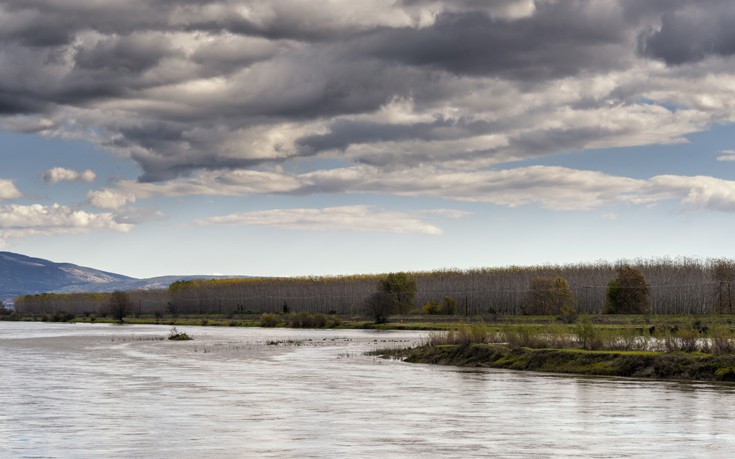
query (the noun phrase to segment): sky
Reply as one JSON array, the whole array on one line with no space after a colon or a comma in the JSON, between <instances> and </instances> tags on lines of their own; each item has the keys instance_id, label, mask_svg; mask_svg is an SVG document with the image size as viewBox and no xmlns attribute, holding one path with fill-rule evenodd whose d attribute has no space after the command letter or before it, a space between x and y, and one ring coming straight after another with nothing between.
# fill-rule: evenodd
<instances>
[{"instance_id":1,"label":"sky","mask_svg":"<svg viewBox=\"0 0 735 459\"><path fill-rule=\"evenodd\" d=\"M0 249L139 277L180 274L302 276L568 263L656 257L735 257L735 28L735 3L724 0L412 0L315 2L306 0L0 0Z\"/></svg>"}]
</instances>

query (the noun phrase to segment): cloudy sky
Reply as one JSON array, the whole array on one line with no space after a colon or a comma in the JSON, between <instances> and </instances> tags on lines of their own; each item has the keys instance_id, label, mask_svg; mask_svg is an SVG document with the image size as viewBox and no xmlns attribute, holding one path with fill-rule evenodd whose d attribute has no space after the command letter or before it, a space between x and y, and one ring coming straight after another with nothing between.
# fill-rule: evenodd
<instances>
[{"instance_id":1,"label":"cloudy sky","mask_svg":"<svg viewBox=\"0 0 735 459\"><path fill-rule=\"evenodd\" d=\"M174 274L309 275L575 262L658 256L734 257L735 204L735 4L726 0L412 0L315 2L306 0L0 0L0 250L77 263L139 277Z\"/></svg>"}]
</instances>

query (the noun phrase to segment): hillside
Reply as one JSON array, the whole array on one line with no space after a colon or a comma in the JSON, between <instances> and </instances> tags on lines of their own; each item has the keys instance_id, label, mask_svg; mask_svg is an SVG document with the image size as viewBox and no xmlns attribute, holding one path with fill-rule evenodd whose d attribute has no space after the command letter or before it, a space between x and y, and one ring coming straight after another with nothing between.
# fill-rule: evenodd
<instances>
[{"instance_id":1,"label":"hillside","mask_svg":"<svg viewBox=\"0 0 735 459\"><path fill-rule=\"evenodd\" d=\"M163 288L167 288L169 284L179 280L202 279L210 279L226 276L165 276L146 279L140 279L67 263L58 263L47 260L9 252L0 252L0 300L10 304L14 298L22 295L42 293L101 292L109 292L115 290L129 290Z\"/></svg>"},{"instance_id":2,"label":"hillside","mask_svg":"<svg viewBox=\"0 0 735 459\"><path fill-rule=\"evenodd\" d=\"M130 277L67 263L58 263L43 259L35 258L9 252L0 252L0 299L5 301L24 294L50 292L69 286L90 286L135 280Z\"/></svg>"}]
</instances>

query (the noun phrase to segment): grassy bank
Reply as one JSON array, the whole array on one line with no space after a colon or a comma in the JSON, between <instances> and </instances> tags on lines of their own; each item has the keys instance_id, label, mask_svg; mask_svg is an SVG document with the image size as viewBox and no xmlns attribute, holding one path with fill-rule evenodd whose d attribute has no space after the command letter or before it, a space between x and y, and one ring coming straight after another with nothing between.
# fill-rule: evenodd
<instances>
[{"instance_id":1,"label":"grassy bank","mask_svg":"<svg viewBox=\"0 0 735 459\"><path fill-rule=\"evenodd\" d=\"M735 381L735 338L730 320L714 317L683 320L679 317L644 317L642 321L630 320L626 323L594 323L591 317L583 316L573 324L539 323L494 324L476 323L455 324L446 332L436 331L430 332L423 346L411 349L378 351L379 355L400 358L408 362L594 375L712 381Z\"/></svg>"},{"instance_id":2,"label":"grassy bank","mask_svg":"<svg viewBox=\"0 0 735 459\"><path fill-rule=\"evenodd\" d=\"M382 355L401 358L408 362L448 365L577 374L680 380L713 381L722 381L735 382L735 354L715 355L699 353L630 351L593 351L577 349L546 349L512 348L496 344L471 344L469 345L447 345L433 346L427 345L411 349L381 351Z\"/></svg>"},{"instance_id":3,"label":"grassy bank","mask_svg":"<svg viewBox=\"0 0 735 459\"><path fill-rule=\"evenodd\" d=\"M579 320L569 324L561 321L557 315L485 315L469 316L451 315L443 316L421 315L392 317L388 323L376 324L364 316L356 315L292 313L288 314L226 314L131 315L124 317L124 324L155 324L175 326L219 326L248 327L267 326L284 327L297 326L308 329L310 324L318 328L404 330L447 331L461 324L484 324L490 331L501 332L508 330L526 330L530 333L548 333L551 329L556 333L573 333ZM627 331L642 335L650 332L651 328L662 330L684 330L699 322L701 328L710 328L718 326L735 326L735 315L600 315L585 316L598 329L612 332ZM4 320L92 323L113 323L117 321L111 317L92 314L71 314L62 312L54 314L37 314L15 315Z\"/></svg>"}]
</instances>

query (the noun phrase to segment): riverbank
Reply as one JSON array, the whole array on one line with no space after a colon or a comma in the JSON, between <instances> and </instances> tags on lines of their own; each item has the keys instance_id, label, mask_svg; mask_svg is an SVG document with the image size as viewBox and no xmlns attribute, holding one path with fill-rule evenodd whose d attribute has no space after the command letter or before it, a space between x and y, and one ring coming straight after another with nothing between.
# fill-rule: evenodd
<instances>
[{"instance_id":1,"label":"riverbank","mask_svg":"<svg viewBox=\"0 0 735 459\"><path fill-rule=\"evenodd\" d=\"M550 315L481 315L473 316L453 315L437 316L429 315L399 316L391 317L388 323L377 324L363 316L296 313L289 314L247 314L225 315L218 314L162 315L130 315L123 318L123 323L149 325L240 327L258 327L264 325L263 317L268 316L270 320L264 322L277 327L286 327L295 322L287 318L296 314L308 314L312 319L295 321L300 324L317 323L324 323L327 328L347 329L409 330L430 331L447 331L461 324L480 323L497 332L512 328L521 327L535 333L546 333L551 328L557 331L574 332L576 320L567 323L560 320L558 316ZM600 329L612 331L633 331L639 334L649 333L652 327L659 329L684 329L697 322L700 328L719 326L735 326L735 315L629 315L598 314L586 316L588 320ZM17 316L12 320L90 323L114 323L119 322L110 316L82 315L65 315L36 314Z\"/></svg>"},{"instance_id":2,"label":"riverbank","mask_svg":"<svg viewBox=\"0 0 735 459\"><path fill-rule=\"evenodd\" d=\"M490 368L589 375L695 381L718 381L735 382L735 354L716 355L700 353L634 351L594 351L578 349L549 349L511 348L496 344L470 344L468 345L444 345L434 346L426 345L409 349L393 349L377 351L377 354L387 358L397 358L407 362L481 368Z\"/></svg>"}]
</instances>

